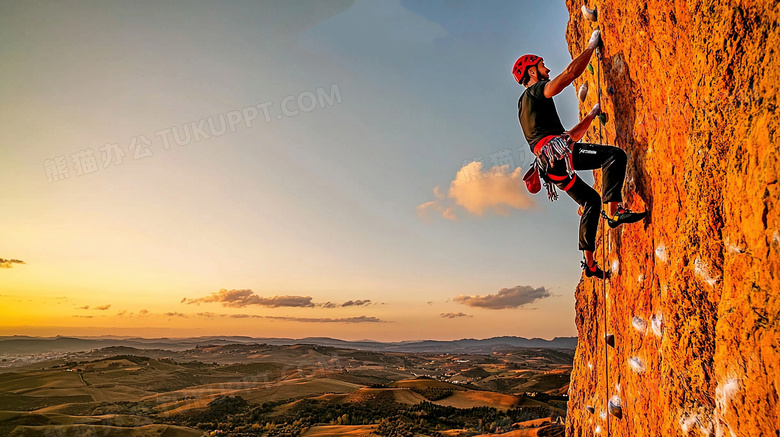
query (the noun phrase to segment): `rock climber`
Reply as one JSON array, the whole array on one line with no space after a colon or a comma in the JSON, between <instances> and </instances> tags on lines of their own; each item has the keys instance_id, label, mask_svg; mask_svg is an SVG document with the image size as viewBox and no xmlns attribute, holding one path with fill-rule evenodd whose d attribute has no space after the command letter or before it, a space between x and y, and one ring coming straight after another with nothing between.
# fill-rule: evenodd
<instances>
[{"instance_id":1,"label":"rock climber","mask_svg":"<svg viewBox=\"0 0 780 437\"><path fill-rule=\"evenodd\" d=\"M602 199L594 189L577 176L576 170L602 169L602 187L603 203L609 203L609 216L605 216L611 229L623 224L636 222L646 217L646 212L632 212L622 204L622 189L626 173L627 155L621 148L578 142L586 133L591 123L601 112L600 105L596 104L583 120L567 132L562 125L552 97L560 93L584 72L593 53L601 43L600 31L596 30L592 34L586 49L568 65L563 72L551 80L549 74L551 70L546 67L542 58L531 54L521 56L513 66L513 75L516 81L526 87L518 103L518 117L528 144L537 158L533 164L544 180L550 200L558 199L554 185L564 191L583 208L579 229L579 249L584 251L585 261L581 263L586 276L607 279L611 273L601 270L594 259L595 241L601 209Z\"/></svg>"}]
</instances>

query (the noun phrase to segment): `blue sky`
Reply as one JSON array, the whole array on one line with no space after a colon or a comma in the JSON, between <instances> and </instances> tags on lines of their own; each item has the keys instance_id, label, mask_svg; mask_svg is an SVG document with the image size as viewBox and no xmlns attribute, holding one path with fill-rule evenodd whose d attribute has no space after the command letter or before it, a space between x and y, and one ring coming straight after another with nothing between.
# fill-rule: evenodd
<instances>
[{"instance_id":1,"label":"blue sky","mask_svg":"<svg viewBox=\"0 0 780 437\"><path fill-rule=\"evenodd\" d=\"M6 314L0 333L234 334L288 336L324 335L384 340L437 339L507 335L551 337L575 335L573 290L580 278L576 205L565 196L553 205L541 194L531 199L508 174L531 161L515 113L521 89L509 74L515 58L529 52L543 56L554 76L571 60L564 36L568 13L562 2L479 2L437 1L240 2L20 3L7 6L0 22L1 53L6 67L0 73L0 169L3 235L0 257L26 262L3 271ZM506 149L513 163L502 177L453 185L461 168L475 158L484 162ZM195 141L192 125L232 114L243 117L233 131ZM578 121L574 88L555 98L564 126ZM249 290L260 298L239 303L223 300L219 290ZM311 297L312 305L269 305L273 296ZM267 108L271 119L247 120L246 107ZM499 308L478 302L496 302L500 296L515 298ZM168 128L191 137L178 145ZM16 301L48 309L33 314ZM92 155L96 169L79 169ZM309 107L318 94L332 99ZM125 156L108 156L114 143Z\"/></svg>"}]
</instances>

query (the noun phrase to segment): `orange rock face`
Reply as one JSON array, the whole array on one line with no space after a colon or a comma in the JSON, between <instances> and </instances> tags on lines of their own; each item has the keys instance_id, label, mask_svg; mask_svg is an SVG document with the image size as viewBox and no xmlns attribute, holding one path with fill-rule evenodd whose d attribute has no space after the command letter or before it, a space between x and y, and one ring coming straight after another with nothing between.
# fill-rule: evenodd
<instances>
[{"instance_id":1,"label":"orange rock face","mask_svg":"<svg viewBox=\"0 0 780 437\"><path fill-rule=\"evenodd\" d=\"M596 258L617 273L607 283L584 278L576 289L579 341L571 383L567 436L780 436L780 169L778 98L780 87L780 1L589 1L590 9L597 5L598 22L584 19L580 1L566 0L571 16L566 35L573 57L582 52L593 29L599 26L604 40L601 61L593 58L594 74L587 72L575 83L575 91L586 81L591 91L581 106L582 116L597 102L599 76L603 93L600 102L610 118L602 129L603 142L623 148L630 155L623 200L635 211L651 211L643 222L600 230ZM594 124L584 141L599 142L599 123ZM610 398L620 405L621 419L607 412ZM614 334L615 347L605 345L604 333ZM600 187L600 172L596 172L596 188Z\"/></svg>"}]
</instances>

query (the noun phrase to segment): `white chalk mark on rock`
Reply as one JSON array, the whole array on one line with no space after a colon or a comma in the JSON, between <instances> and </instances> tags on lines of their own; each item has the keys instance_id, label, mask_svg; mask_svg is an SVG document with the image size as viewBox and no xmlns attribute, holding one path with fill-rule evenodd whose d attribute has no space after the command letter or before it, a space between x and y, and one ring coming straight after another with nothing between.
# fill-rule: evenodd
<instances>
[{"instance_id":1,"label":"white chalk mark on rock","mask_svg":"<svg viewBox=\"0 0 780 437\"><path fill-rule=\"evenodd\" d=\"M701 259L697 258L694 263L694 273L705 282L712 287L718 282L720 276L712 276L711 273L706 265Z\"/></svg>"},{"instance_id":2,"label":"white chalk mark on rock","mask_svg":"<svg viewBox=\"0 0 780 437\"><path fill-rule=\"evenodd\" d=\"M628 360L628 361L631 368L634 372L639 373L644 373L645 371L645 366L641 359L637 357L633 357Z\"/></svg>"},{"instance_id":3,"label":"white chalk mark on rock","mask_svg":"<svg viewBox=\"0 0 780 437\"><path fill-rule=\"evenodd\" d=\"M638 316L634 316L632 320L632 326L639 332L643 334L647 333L647 322L642 318Z\"/></svg>"},{"instance_id":4,"label":"white chalk mark on rock","mask_svg":"<svg viewBox=\"0 0 780 437\"><path fill-rule=\"evenodd\" d=\"M667 261L667 254L666 249L663 243L656 248L655 253L658 258L662 263L666 263Z\"/></svg>"},{"instance_id":5,"label":"white chalk mark on rock","mask_svg":"<svg viewBox=\"0 0 780 437\"><path fill-rule=\"evenodd\" d=\"M663 336L663 316L660 312L656 314L658 315L653 315L651 319L652 330L655 335L660 338Z\"/></svg>"}]
</instances>

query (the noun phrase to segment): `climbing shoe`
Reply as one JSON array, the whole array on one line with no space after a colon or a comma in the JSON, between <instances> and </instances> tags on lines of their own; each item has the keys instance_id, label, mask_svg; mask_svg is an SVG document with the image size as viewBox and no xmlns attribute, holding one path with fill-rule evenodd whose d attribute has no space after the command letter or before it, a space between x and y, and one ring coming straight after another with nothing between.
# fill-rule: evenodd
<instances>
[{"instance_id":1,"label":"climbing shoe","mask_svg":"<svg viewBox=\"0 0 780 437\"><path fill-rule=\"evenodd\" d=\"M593 266L588 266L585 261L581 261L581 267L584 269L586 277L595 277L601 279L607 279L611 277L610 272L605 272L599 268L597 263L594 260Z\"/></svg>"},{"instance_id":2,"label":"climbing shoe","mask_svg":"<svg viewBox=\"0 0 780 437\"><path fill-rule=\"evenodd\" d=\"M612 218L602 211L602 214L606 219L608 223L611 228L615 228L622 224L631 223L637 222L643 219L647 214L646 212L633 212L619 204L616 214Z\"/></svg>"}]
</instances>

